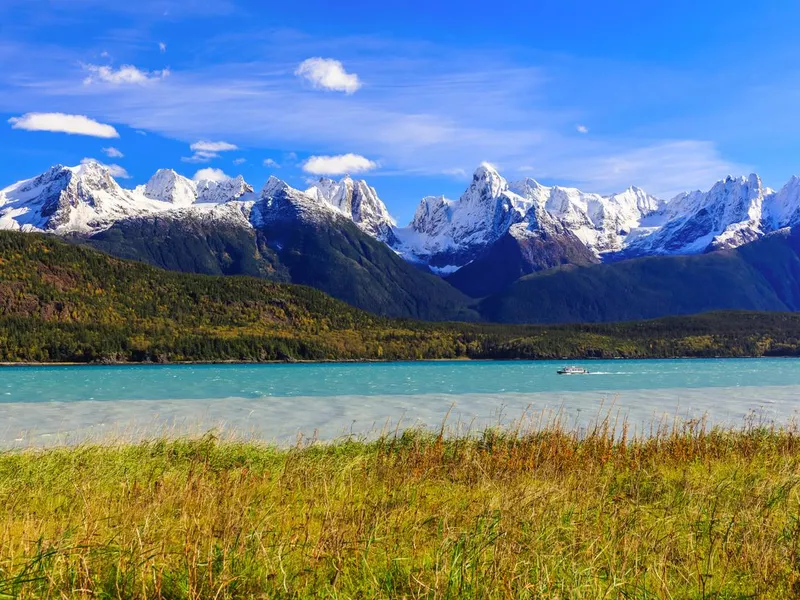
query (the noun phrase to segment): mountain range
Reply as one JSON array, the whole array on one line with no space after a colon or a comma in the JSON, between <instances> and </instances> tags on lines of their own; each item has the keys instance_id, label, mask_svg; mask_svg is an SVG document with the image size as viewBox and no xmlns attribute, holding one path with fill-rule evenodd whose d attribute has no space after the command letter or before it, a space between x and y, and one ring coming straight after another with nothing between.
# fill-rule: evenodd
<instances>
[{"instance_id":1,"label":"mountain range","mask_svg":"<svg viewBox=\"0 0 800 600\"><path fill-rule=\"evenodd\" d=\"M634 186L613 195L587 193L574 188L543 185L530 178L508 183L490 164L479 165L461 198L424 197L408 227L399 227L376 192L364 180L323 178L301 191L272 176L258 192L241 177L194 181L162 168L145 184L129 190L120 186L104 165L89 161L76 167L53 166L46 172L0 190L0 229L53 233L124 258L135 259L173 270L210 274L249 275L315 287L360 308L388 316L443 320L487 320L513 322L598 321L664 316L720 308L796 310L794 282L774 276L795 278L797 238L792 228L800 224L800 178L793 178L777 192L764 186L758 176L725 178L706 192L694 191L664 201Z\"/></svg>"}]
</instances>

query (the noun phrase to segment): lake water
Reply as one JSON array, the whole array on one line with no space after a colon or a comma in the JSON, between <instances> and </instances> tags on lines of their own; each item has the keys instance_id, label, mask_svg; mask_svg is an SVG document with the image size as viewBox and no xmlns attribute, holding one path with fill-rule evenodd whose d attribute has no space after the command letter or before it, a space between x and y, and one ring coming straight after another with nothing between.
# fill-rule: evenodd
<instances>
[{"instance_id":1,"label":"lake water","mask_svg":"<svg viewBox=\"0 0 800 600\"><path fill-rule=\"evenodd\" d=\"M0 446L45 445L108 437L139 438L166 432L173 435L202 432L213 428L283 444L295 442L299 434L329 440L345 435L371 436L409 426L440 426L446 416L450 431L474 430L495 424L507 425L524 417L537 423L557 415L570 427L585 427L604 414L620 415L638 430L647 430L652 423L706 417L711 423L737 426L750 419L784 424L800 416L800 359L590 361L579 364L592 372L585 376L559 376L556 371L564 362L546 361L251 365L109 366L0 367Z\"/></svg>"}]
</instances>

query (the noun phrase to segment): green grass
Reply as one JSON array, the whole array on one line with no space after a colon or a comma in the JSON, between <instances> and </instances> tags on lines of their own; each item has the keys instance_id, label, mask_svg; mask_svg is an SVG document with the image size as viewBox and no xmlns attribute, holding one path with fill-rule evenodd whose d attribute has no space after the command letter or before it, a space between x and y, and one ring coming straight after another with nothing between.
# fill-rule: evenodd
<instances>
[{"instance_id":1,"label":"green grass","mask_svg":"<svg viewBox=\"0 0 800 600\"><path fill-rule=\"evenodd\" d=\"M735 431L707 430L697 422L635 440L605 423L582 437L554 425L532 433L489 431L471 438L449 438L415 431L369 443L353 441L282 450L251 442L219 441L212 435L197 439L12 452L0 455L0 598L459 598L791 598L800 595L800 439L797 430L750 427Z\"/></svg>"}]
</instances>

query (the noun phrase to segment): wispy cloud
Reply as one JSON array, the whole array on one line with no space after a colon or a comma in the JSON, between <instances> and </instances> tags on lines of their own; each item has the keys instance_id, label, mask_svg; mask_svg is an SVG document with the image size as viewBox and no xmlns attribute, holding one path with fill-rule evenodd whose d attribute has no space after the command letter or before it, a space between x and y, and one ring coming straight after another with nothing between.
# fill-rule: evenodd
<instances>
[{"instance_id":1,"label":"wispy cloud","mask_svg":"<svg viewBox=\"0 0 800 600\"><path fill-rule=\"evenodd\" d=\"M114 147L105 147L101 149L108 157L113 158L123 158L124 154L118 149Z\"/></svg>"},{"instance_id":2,"label":"wispy cloud","mask_svg":"<svg viewBox=\"0 0 800 600\"><path fill-rule=\"evenodd\" d=\"M304 60L295 70L295 74L311 82L314 87L327 90L343 92L347 94L354 94L362 85L359 77L355 74L347 73L340 61L326 58L315 57Z\"/></svg>"},{"instance_id":3,"label":"wispy cloud","mask_svg":"<svg viewBox=\"0 0 800 600\"><path fill-rule=\"evenodd\" d=\"M162 42L159 42L158 46L161 53L165 53L167 49L167 47L166 43Z\"/></svg>"},{"instance_id":4,"label":"wispy cloud","mask_svg":"<svg viewBox=\"0 0 800 600\"><path fill-rule=\"evenodd\" d=\"M583 134L587 134L589 131L588 127L584 125L580 124L576 126L576 131L579 133Z\"/></svg>"},{"instance_id":5,"label":"wispy cloud","mask_svg":"<svg viewBox=\"0 0 800 600\"><path fill-rule=\"evenodd\" d=\"M97 137L102 138L118 138L119 134L113 126L101 123L83 115L79 115L59 113L27 113L19 117L13 117L8 120L14 129L19 129L31 131L45 131Z\"/></svg>"},{"instance_id":6,"label":"wispy cloud","mask_svg":"<svg viewBox=\"0 0 800 600\"><path fill-rule=\"evenodd\" d=\"M87 64L83 65L84 69L90 73L83 81L85 85L89 85L100 82L116 85L143 85L153 83L164 79L170 75L170 71L166 69L151 72L139 69L132 65L124 65L117 69L107 65L99 65Z\"/></svg>"},{"instance_id":7,"label":"wispy cloud","mask_svg":"<svg viewBox=\"0 0 800 600\"><path fill-rule=\"evenodd\" d=\"M181 157L181 161L187 163L207 163L214 159L219 158L219 154L214 152L198 151L188 157Z\"/></svg>"},{"instance_id":8,"label":"wispy cloud","mask_svg":"<svg viewBox=\"0 0 800 600\"><path fill-rule=\"evenodd\" d=\"M131 178L131 176L124 167L116 164L106 164L93 158L83 158L80 164L89 164L93 163L98 164L106 168L111 176L115 178L127 179Z\"/></svg>"},{"instance_id":9,"label":"wispy cloud","mask_svg":"<svg viewBox=\"0 0 800 600\"><path fill-rule=\"evenodd\" d=\"M232 161L234 165L241 165L247 162L247 159L240 157L241 158L237 158Z\"/></svg>"},{"instance_id":10,"label":"wispy cloud","mask_svg":"<svg viewBox=\"0 0 800 600\"><path fill-rule=\"evenodd\" d=\"M272 158L268 158L263 160L263 166L273 168L281 168L280 164L279 164L274 160Z\"/></svg>"},{"instance_id":11,"label":"wispy cloud","mask_svg":"<svg viewBox=\"0 0 800 600\"><path fill-rule=\"evenodd\" d=\"M214 142L208 141L199 141L191 144L190 149L196 152L220 152L238 150L236 145L223 141Z\"/></svg>"},{"instance_id":12,"label":"wispy cloud","mask_svg":"<svg viewBox=\"0 0 800 600\"><path fill-rule=\"evenodd\" d=\"M558 169L544 175L552 179L567 182L590 191L619 191L624 186L635 185L665 198L670 198L688 189L706 188L722 176L733 173L745 173L751 170L751 165L731 163L724 160L713 144L707 141L689 140L665 141L645 147L628 150L609 151L603 154L592 154L572 160L565 159Z\"/></svg>"},{"instance_id":13,"label":"wispy cloud","mask_svg":"<svg viewBox=\"0 0 800 600\"><path fill-rule=\"evenodd\" d=\"M706 187L725 174L741 172L743 166L727 158L704 125L676 127L664 119L656 123L648 107L680 101L669 90L702 89L704 79L691 74L670 74L624 71L614 65L578 64L580 60L561 61L538 57L522 64L508 55L483 49L479 52L387 39L315 39L299 36L282 45L255 35L246 60L223 63L202 62L190 70L177 70L157 85L129 87L106 85L82 86L74 74L75 57L70 62L54 53L37 55L35 68L11 72L6 89L14 92L0 95L0 110L11 113L47 103L178 140L227 140L224 144L266 149L300 149L304 155L331 157L349 152L362 157L380 157L381 168L374 175L386 173L460 177L485 159L503 165L505 175L530 166L530 175L550 183L580 185L590 191L611 192L636 184L662 196L679 189ZM356 94L312 94L293 82L302 57L338 55L351 70L342 73L370 82ZM617 127L612 135L594 125L591 135L576 135L578 124L623 122L619 114L638 114L638 122ZM225 151L207 148L182 159L187 162L208 163ZM582 89L591 89L591 97L604 99L602 106L582 104ZM637 95L624 94L619 79L637 81ZM276 154L285 168L298 160Z\"/></svg>"},{"instance_id":14,"label":"wispy cloud","mask_svg":"<svg viewBox=\"0 0 800 600\"><path fill-rule=\"evenodd\" d=\"M347 173L359 173L369 171L378 167L377 163L362 156L350 153L346 154L333 156L312 156L303 163L303 170L307 173L318 175L339 175Z\"/></svg>"}]
</instances>

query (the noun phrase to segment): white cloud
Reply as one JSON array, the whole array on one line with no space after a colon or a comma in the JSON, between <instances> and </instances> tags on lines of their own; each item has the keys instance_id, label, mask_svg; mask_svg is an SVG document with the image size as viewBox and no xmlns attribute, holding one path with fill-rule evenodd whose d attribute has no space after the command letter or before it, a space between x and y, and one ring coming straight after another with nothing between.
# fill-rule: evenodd
<instances>
[{"instance_id":1,"label":"white cloud","mask_svg":"<svg viewBox=\"0 0 800 600\"><path fill-rule=\"evenodd\" d=\"M122 65L119 69L115 70L111 66L87 64L82 66L91 74L84 79L84 84L88 85L98 82L103 82L115 85L131 85L129 84L141 85L155 82L164 79L169 76L170 71L166 69L151 72L139 69L132 65Z\"/></svg>"},{"instance_id":2,"label":"white cloud","mask_svg":"<svg viewBox=\"0 0 800 600\"><path fill-rule=\"evenodd\" d=\"M166 43L162 42L159 42L159 49L161 53L165 53L167 48Z\"/></svg>"},{"instance_id":3,"label":"white cloud","mask_svg":"<svg viewBox=\"0 0 800 600\"><path fill-rule=\"evenodd\" d=\"M101 149L108 157L113 158L122 158L125 156L121 151L114 147L105 147Z\"/></svg>"},{"instance_id":4,"label":"white cloud","mask_svg":"<svg viewBox=\"0 0 800 600\"><path fill-rule=\"evenodd\" d=\"M579 133L583 134L587 134L589 131L588 127L584 126L586 125L579 124L576 127L576 131Z\"/></svg>"},{"instance_id":5,"label":"white cloud","mask_svg":"<svg viewBox=\"0 0 800 600\"><path fill-rule=\"evenodd\" d=\"M110 58L110 56L109 52L105 51L102 51L100 55L103 58Z\"/></svg>"},{"instance_id":6,"label":"white cloud","mask_svg":"<svg viewBox=\"0 0 800 600\"><path fill-rule=\"evenodd\" d=\"M330 156L312 156L303 163L303 170L308 173L316 175L336 175L348 173L358 173L368 171L378 167L377 163L359 155L349 153L344 155Z\"/></svg>"},{"instance_id":7,"label":"white cloud","mask_svg":"<svg viewBox=\"0 0 800 600\"><path fill-rule=\"evenodd\" d=\"M108 170L111 176L115 178L129 179L131 176L124 167L116 164L105 164L93 158L85 158L81 160L81 164L90 164L94 163L104 167Z\"/></svg>"},{"instance_id":8,"label":"white cloud","mask_svg":"<svg viewBox=\"0 0 800 600\"><path fill-rule=\"evenodd\" d=\"M182 157L181 160L188 163L207 163L214 159L219 158L219 152L238 150L236 145L223 141L214 142L201 140L190 145L190 149L195 153L189 157Z\"/></svg>"},{"instance_id":9,"label":"white cloud","mask_svg":"<svg viewBox=\"0 0 800 600\"><path fill-rule=\"evenodd\" d=\"M252 40L259 60L199 64L191 70L177 72L158 85L141 86L135 94L119 94L119 87L107 85L83 86L68 70L79 57L74 54L61 55L30 45L6 63L11 71L6 94L0 94L0 111L15 115L47 101L68 112L79 112L173 139L229 140L256 148L302 148L308 154L336 154L355 149L366 157L380 157L382 175L391 172L435 177L456 166L469 173L485 158L502 165L508 175L527 165L533 167L527 174L550 183L578 186L590 192L611 193L635 184L663 197L678 189L704 188L726 174L746 172L748 168L728 159L715 142L720 126L705 126L709 116L701 112L691 119L663 110L683 98L678 91L689 89L709 93L720 77L707 82L693 73L667 73L579 59L551 60L545 54L535 66L505 54L503 49L475 52L426 42L423 48L395 39L380 42L347 38L348 56L359 56L358 73L370 82L369 93L337 94L307 93L284 64L297 65L294 56L326 56L346 42L331 38L281 44L269 39ZM603 110L644 115L615 131L576 135L576 128L591 108L584 103L587 97L602 98ZM742 133L733 113L727 113L724 131ZM273 152L272 157L285 167L302 162ZM409 200L389 207L403 218L404 207L416 204ZM757 120L748 120L748 130L772 130ZM632 95L620 81L637 80L637 93ZM192 162L208 162L217 157L206 154L188 158ZM439 193L437 180L432 179L429 193ZM37 86L16 84L36 77ZM678 162L677 143L687 159Z\"/></svg>"},{"instance_id":10,"label":"white cloud","mask_svg":"<svg viewBox=\"0 0 800 600\"><path fill-rule=\"evenodd\" d=\"M281 168L280 164L279 164L274 160L272 158L268 158L263 161L263 165L266 167L277 168Z\"/></svg>"},{"instance_id":11,"label":"white cloud","mask_svg":"<svg viewBox=\"0 0 800 600\"><path fill-rule=\"evenodd\" d=\"M248 161L244 158L240 158L242 157L235 159L232 161L234 165L240 165L245 163Z\"/></svg>"},{"instance_id":12,"label":"white cloud","mask_svg":"<svg viewBox=\"0 0 800 600\"><path fill-rule=\"evenodd\" d=\"M631 149L614 149L603 146L603 152L594 152L582 157L565 157L546 168L542 165L534 173L535 177L552 179L590 191L605 193L617 192L631 185L635 185L662 198L668 199L683 191L694 189L706 189L727 173L746 173L751 171L751 166L731 163L724 161L712 142L693 140L679 140L658 143L648 146Z\"/></svg>"},{"instance_id":13,"label":"white cloud","mask_svg":"<svg viewBox=\"0 0 800 600\"><path fill-rule=\"evenodd\" d=\"M98 122L86 116L60 113L27 113L19 117L13 117L8 120L14 129L21 129L31 131L43 131L56 132L105 138L118 138L119 134L113 126Z\"/></svg>"},{"instance_id":14,"label":"white cloud","mask_svg":"<svg viewBox=\"0 0 800 600\"><path fill-rule=\"evenodd\" d=\"M191 163L207 163L214 159L219 158L219 154L212 152L203 151L199 151L188 157L182 157L181 160L182 162Z\"/></svg>"},{"instance_id":15,"label":"white cloud","mask_svg":"<svg viewBox=\"0 0 800 600\"><path fill-rule=\"evenodd\" d=\"M147 132L146 132L142 130L136 130L135 133L142 136L147 136Z\"/></svg>"},{"instance_id":16,"label":"white cloud","mask_svg":"<svg viewBox=\"0 0 800 600\"><path fill-rule=\"evenodd\" d=\"M214 168L205 168L199 170L194 174L193 179L195 182L203 180L208 180L218 182L224 181L231 178L220 169Z\"/></svg>"},{"instance_id":17,"label":"white cloud","mask_svg":"<svg viewBox=\"0 0 800 600\"><path fill-rule=\"evenodd\" d=\"M295 75L305 78L317 88L335 91L341 91L347 94L351 94L358 90L362 85L357 75L347 73L340 61L318 57L314 57L303 61L295 71Z\"/></svg>"},{"instance_id":18,"label":"white cloud","mask_svg":"<svg viewBox=\"0 0 800 600\"><path fill-rule=\"evenodd\" d=\"M190 149L195 152L219 152L237 150L238 146L222 141L215 142L205 141L199 141L191 144Z\"/></svg>"}]
</instances>

